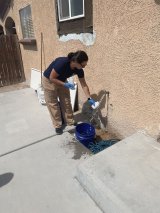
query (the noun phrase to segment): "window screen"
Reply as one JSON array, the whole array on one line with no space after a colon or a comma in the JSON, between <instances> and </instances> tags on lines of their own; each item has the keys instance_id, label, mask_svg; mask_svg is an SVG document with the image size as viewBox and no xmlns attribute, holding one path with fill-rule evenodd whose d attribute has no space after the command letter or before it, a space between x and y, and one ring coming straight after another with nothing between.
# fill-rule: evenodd
<instances>
[{"instance_id":1,"label":"window screen","mask_svg":"<svg viewBox=\"0 0 160 213\"><path fill-rule=\"evenodd\" d=\"M33 22L32 21L31 8L29 4L28 6L27 6L19 11L20 15L21 26L22 30L23 37L24 39L27 38L34 38Z\"/></svg>"}]
</instances>

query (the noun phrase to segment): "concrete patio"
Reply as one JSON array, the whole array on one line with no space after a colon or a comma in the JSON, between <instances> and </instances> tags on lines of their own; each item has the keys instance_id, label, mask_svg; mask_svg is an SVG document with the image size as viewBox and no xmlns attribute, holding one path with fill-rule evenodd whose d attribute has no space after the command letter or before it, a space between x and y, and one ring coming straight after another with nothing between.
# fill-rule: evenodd
<instances>
[{"instance_id":1,"label":"concrete patio","mask_svg":"<svg viewBox=\"0 0 160 213\"><path fill-rule=\"evenodd\" d=\"M39 103L36 93L31 88L25 88L19 90L0 92L0 116L1 120L0 137L0 212L9 213L40 213L44 212L51 213L82 213L98 213L102 212L107 213L160 213L160 207L159 199L160 195L160 189L159 185L160 175L159 163L160 159L160 144L144 132L140 131L128 137L98 154L93 155L83 146L75 140L74 136L65 130L62 135L57 136L52 125L47 108Z\"/></svg>"},{"instance_id":2,"label":"concrete patio","mask_svg":"<svg viewBox=\"0 0 160 213\"><path fill-rule=\"evenodd\" d=\"M60 136L56 136L46 107L39 104L36 93L31 88L24 88L24 89L0 93L0 116L1 120L0 137L0 212L9 213L26 213L30 212L35 213L49 212L70 213L81 212L90 213L88 212L100 213L101 211L87 193L83 189L75 178L76 168L78 164L90 157L90 153L80 144L75 141L72 135L67 132Z\"/></svg>"}]
</instances>

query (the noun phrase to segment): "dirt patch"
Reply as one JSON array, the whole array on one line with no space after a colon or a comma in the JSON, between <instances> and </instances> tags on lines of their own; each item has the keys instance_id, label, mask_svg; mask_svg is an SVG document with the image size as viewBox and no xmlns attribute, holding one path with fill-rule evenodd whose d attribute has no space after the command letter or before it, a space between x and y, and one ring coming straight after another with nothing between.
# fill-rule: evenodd
<instances>
[{"instance_id":1,"label":"dirt patch","mask_svg":"<svg viewBox=\"0 0 160 213\"><path fill-rule=\"evenodd\" d=\"M71 151L72 149L73 154L72 159L77 160L81 158L85 158L84 159L88 156L92 155L92 152L88 149L82 144L78 141L76 140L74 135L72 131L72 135L70 132L71 135L70 140L66 140L69 142L65 143L64 143L63 147L65 147L65 151L68 152L69 150Z\"/></svg>"},{"instance_id":2,"label":"dirt patch","mask_svg":"<svg viewBox=\"0 0 160 213\"><path fill-rule=\"evenodd\" d=\"M96 127L95 132L96 130L96 136L94 141L93 142L89 142L88 146L83 145L83 144L75 139L75 129L74 129L71 131L68 132L73 136L72 140L65 146L69 146L69 149L73 150L74 154L75 155L71 158L76 160L81 158L82 156L96 154L101 151L107 148L112 145L113 145L119 141L120 141L116 135L105 131L101 129L97 129Z\"/></svg>"},{"instance_id":3,"label":"dirt patch","mask_svg":"<svg viewBox=\"0 0 160 213\"><path fill-rule=\"evenodd\" d=\"M97 129L96 127L96 142L104 140L116 139L119 140L115 134L112 134L108 132L101 129Z\"/></svg>"}]
</instances>

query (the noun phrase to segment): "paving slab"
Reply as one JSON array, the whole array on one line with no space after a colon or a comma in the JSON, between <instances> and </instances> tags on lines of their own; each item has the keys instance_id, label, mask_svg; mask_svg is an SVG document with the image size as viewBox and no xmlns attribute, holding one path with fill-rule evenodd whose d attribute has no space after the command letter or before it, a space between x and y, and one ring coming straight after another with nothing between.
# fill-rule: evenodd
<instances>
[{"instance_id":1,"label":"paving slab","mask_svg":"<svg viewBox=\"0 0 160 213\"><path fill-rule=\"evenodd\" d=\"M10 92L0 93L0 116L1 120L0 137L0 212L7 213L45 213L43 212L52 213L78 213L82 212L87 213L101 213L100 210L89 196L83 189L76 179L75 174L76 168L79 163L89 158L91 153L83 146L74 139L74 136L66 132L59 136L56 135L53 128L47 108L39 103L36 93L31 88L27 88L20 90L15 90Z\"/></svg>"},{"instance_id":2,"label":"paving slab","mask_svg":"<svg viewBox=\"0 0 160 213\"><path fill-rule=\"evenodd\" d=\"M0 155L1 155L12 150L43 139L47 137L55 135L55 132L46 106L41 105L38 100L37 95L33 89L29 88L24 89L11 91L9 92L0 93L0 122L1 126L0 131Z\"/></svg>"},{"instance_id":3,"label":"paving slab","mask_svg":"<svg viewBox=\"0 0 160 213\"><path fill-rule=\"evenodd\" d=\"M100 208L106 213L160 213L160 204L159 200L160 196L160 164L159 166L160 158L160 144L154 140L154 139L142 132L137 132L114 145L107 149L90 158L86 161L81 163L78 167L76 176L78 180L84 188L90 195Z\"/></svg>"},{"instance_id":4,"label":"paving slab","mask_svg":"<svg viewBox=\"0 0 160 213\"><path fill-rule=\"evenodd\" d=\"M0 212L11 213L26 213L30 212L37 213L58 213L82 213L102 213L93 201L83 189L75 178L76 166L90 156L86 149L80 149L77 147L77 143L70 134L66 132L61 136L56 136L39 143L9 154L0 158Z\"/></svg>"}]
</instances>

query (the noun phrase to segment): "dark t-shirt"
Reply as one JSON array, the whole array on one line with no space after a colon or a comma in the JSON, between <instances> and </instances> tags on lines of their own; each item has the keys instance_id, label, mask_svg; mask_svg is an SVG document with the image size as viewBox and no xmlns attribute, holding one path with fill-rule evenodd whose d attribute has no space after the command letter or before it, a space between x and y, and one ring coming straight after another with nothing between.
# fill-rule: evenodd
<instances>
[{"instance_id":1,"label":"dark t-shirt","mask_svg":"<svg viewBox=\"0 0 160 213\"><path fill-rule=\"evenodd\" d=\"M49 79L50 74L53 68L59 76L58 75L57 79L62 81L65 82L67 78L68 78L76 74L79 77L77 78L82 78L84 77L84 73L83 69L76 69L76 67L73 71L70 67L70 62L68 58L69 57L58 57L60 58L56 58L49 66L49 67L45 70L43 75L47 78Z\"/></svg>"}]
</instances>

